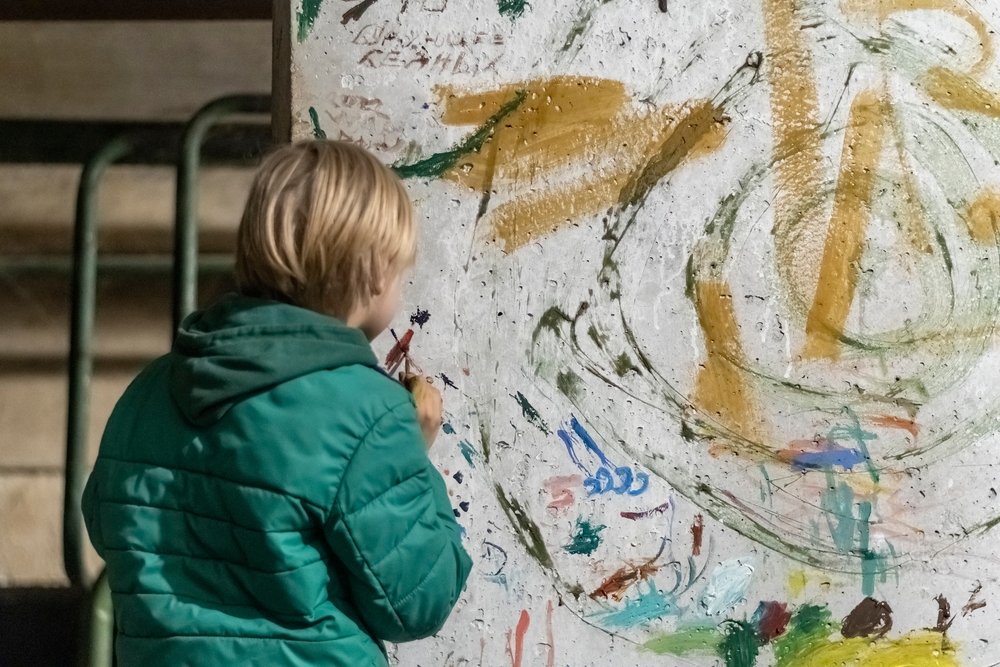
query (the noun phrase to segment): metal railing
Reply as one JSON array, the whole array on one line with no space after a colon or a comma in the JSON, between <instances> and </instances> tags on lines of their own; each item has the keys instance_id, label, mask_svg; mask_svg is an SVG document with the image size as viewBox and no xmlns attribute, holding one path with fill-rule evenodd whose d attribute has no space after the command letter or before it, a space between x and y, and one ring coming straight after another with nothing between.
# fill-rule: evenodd
<instances>
[{"instance_id":1,"label":"metal railing","mask_svg":"<svg viewBox=\"0 0 1000 667\"><path fill-rule=\"evenodd\" d=\"M84 536L81 500L86 478L87 439L93 359L93 347L97 273L100 267L136 271L159 271L167 268L162 259L139 256L102 261L98 257L98 219L97 200L101 179L109 166L128 155L142 139L125 136L111 140L84 165L79 186L74 231L72 271L71 331L63 525L63 554L65 570L72 586L86 586L84 563ZM218 257L204 258L199 263L197 201L201 147L210 128L224 117L239 113L266 113L271 108L268 96L247 96L224 97L206 105L187 124L178 161L174 256L173 267L172 336L181 320L195 309L199 264L222 270L232 266L232 260ZM81 661L89 667L110 667L112 660L113 611L111 594L106 575L102 573L91 592L88 631ZM66 267L53 260L22 264L22 270L38 273Z\"/></svg>"}]
</instances>

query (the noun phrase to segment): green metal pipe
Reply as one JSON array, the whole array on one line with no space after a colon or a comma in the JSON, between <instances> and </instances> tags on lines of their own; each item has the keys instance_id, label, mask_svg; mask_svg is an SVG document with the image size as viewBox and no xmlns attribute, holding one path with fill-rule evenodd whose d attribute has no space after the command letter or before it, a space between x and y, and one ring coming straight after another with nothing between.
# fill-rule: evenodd
<instances>
[{"instance_id":1,"label":"green metal pipe","mask_svg":"<svg viewBox=\"0 0 1000 667\"><path fill-rule=\"evenodd\" d=\"M92 353L97 267L97 220L98 186L107 167L127 154L132 149L132 140L121 136L109 142L88 161L82 172L78 192L74 234L70 343L69 358L69 385L63 519L63 550L64 566L71 585L84 586L83 547L83 526L81 499L86 478L87 440L90 386L93 363Z\"/></svg>"},{"instance_id":2,"label":"green metal pipe","mask_svg":"<svg viewBox=\"0 0 1000 667\"><path fill-rule=\"evenodd\" d=\"M172 336L176 332L184 318L196 309L198 249L198 176L201 148L207 131L223 117L239 113L270 113L270 97L257 95L236 95L221 98L206 105L195 114L186 126L177 174L176 211L174 256Z\"/></svg>"},{"instance_id":3,"label":"green metal pipe","mask_svg":"<svg viewBox=\"0 0 1000 667\"><path fill-rule=\"evenodd\" d=\"M114 624L113 603L106 570L102 570L91 592L85 649L82 662L84 667L112 667L113 659Z\"/></svg>"},{"instance_id":4,"label":"green metal pipe","mask_svg":"<svg viewBox=\"0 0 1000 667\"><path fill-rule=\"evenodd\" d=\"M72 274L73 263L71 258L59 256L37 255L28 255L17 257L0 257L0 276L32 279L37 278L60 277ZM128 254L98 257L97 268L98 275L149 275L168 274L172 272L174 259L172 255ZM235 261L231 254L200 254L198 261L198 270L200 274L223 275L232 273Z\"/></svg>"}]
</instances>

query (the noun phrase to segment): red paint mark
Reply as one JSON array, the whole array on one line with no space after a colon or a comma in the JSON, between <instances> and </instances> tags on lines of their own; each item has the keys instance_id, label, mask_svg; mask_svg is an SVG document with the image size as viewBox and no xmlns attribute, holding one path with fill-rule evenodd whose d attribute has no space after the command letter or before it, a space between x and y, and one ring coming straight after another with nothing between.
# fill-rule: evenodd
<instances>
[{"instance_id":1,"label":"red paint mark","mask_svg":"<svg viewBox=\"0 0 1000 667\"><path fill-rule=\"evenodd\" d=\"M512 650L511 645L511 630L507 631L507 652L512 661L512 667L521 667L522 656L523 652L523 641L530 622L530 617L527 610L522 610L518 623L514 632L514 646Z\"/></svg>"},{"instance_id":2,"label":"red paint mark","mask_svg":"<svg viewBox=\"0 0 1000 667\"><path fill-rule=\"evenodd\" d=\"M699 556L701 551L704 525L703 515L698 514L695 519L691 527L692 538L693 542L692 551L692 556Z\"/></svg>"},{"instance_id":3,"label":"red paint mark","mask_svg":"<svg viewBox=\"0 0 1000 667\"><path fill-rule=\"evenodd\" d=\"M885 416L874 417L870 419L874 425L886 428L893 428L908 431L915 440L919 432L919 425L912 420L887 415Z\"/></svg>"},{"instance_id":4,"label":"red paint mark","mask_svg":"<svg viewBox=\"0 0 1000 667\"><path fill-rule=\"evenodd\" d=\"M408 355L410 346L414 333L412 329L408 329L402 338L397 339L396 343L387 355L385 362L386 370L390 375L394 374L400 365ZM394 337L396 333L392 332Z\"/></svg>"},{"instance_id":5,"label":"red paint mark","mask_svg":"<svg viewBox=\"0 0 1000 667\"><path fill-rule=\"evenodd\" d=\"M669 500L668 502L646 511L638 512L621 512L620 516L627 519L635 520L652 516L656 514L663 514L670 506Z\"/></svg>"},{"instance_id":6,"label":"red paint mark","mask_svg":"<svg viewBox=\"0 0 1000 667\"><path fill-rule=\"evenodd\" d=\"M774 601L760 602L758 610L759 616L757 627L758 636L766 643L771 641L784 633L792 615L787 609L787 604Z\"/></svg>"},{"instance_id":7,"label":"red paint mark","mask_svg":"<svg viewBox=\"0 0 1000 667\"><path fill-rule=\"evenodd\" d=\"M799 440L791 441L787 448L774 452L778 459L785 463L792 463L799 454L825 451L836 447L836 443L832 442L825 438L818 437L812 440Z\"/></svg>"},{"instance_id":8,"label":"red paint mark","mask_svg":"<svg viewBox=\"0 0 1000 667\"><path fill-rule=\"evenodd\" d=\"M486 642L485 638L481 637L480 641L481 647L481 653L479 661L479 667L482 667L483 657L484 659L485 648Z\"/></svg>"},{"instance_id":9,"label":"red paint mark","mask_svg":"<svg viewBox=\"0 0 1000 667\"><path fill-rule=\"evenodd\" d=\"M465 376L470 376L470 370L467 368L463 368L462 371Z\"/></svg>"},{"instance_id":10,"label":"red paint mark","mask_svg":"<svg viewBox=\"0 0 1000 667\"><path fill-rule=\"evenodd\" d=\"M551 600L547 601L546 619L548 646L548 654L546 662L546 667L553 667L555 660L554 635L553 628L553 604Z\"/></svg>"},{"instance_id":11,"label":"red paint mark","mask_svg":"<svg viewBox=\"0 0 1000 667\"><path fill-rule=\"evenodd\" d=\"M561 510L565 510L574 504L575 500L573 489L582 487L582 475L572 475L570 476L558 476L549 478L543 482L543 487L550 493L552 500L547 507L552 510L558 512Z\"/></svg>"}]
</instances>

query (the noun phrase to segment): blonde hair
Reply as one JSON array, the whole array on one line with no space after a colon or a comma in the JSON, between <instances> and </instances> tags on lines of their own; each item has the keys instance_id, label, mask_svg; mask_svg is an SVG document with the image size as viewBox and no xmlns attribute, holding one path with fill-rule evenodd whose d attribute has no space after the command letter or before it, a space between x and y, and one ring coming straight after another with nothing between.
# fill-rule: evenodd
<instances>
[{"instance_id":1,"label":"blonde hair","mask_svg":"<svg viewBox=\"0 0 1000 667\"><path fill-rule=\"evenodd\" d=\"M415 257L415 233L411 203L399 178L370 153L360 147L337 141L305 141L280 147L264 159L254 179L238 232L236 266L237 283L242 294L282 301L345 319L355 307L364 306L385 287L385 282L412 265Z\"/></svg>"}]
</instances>

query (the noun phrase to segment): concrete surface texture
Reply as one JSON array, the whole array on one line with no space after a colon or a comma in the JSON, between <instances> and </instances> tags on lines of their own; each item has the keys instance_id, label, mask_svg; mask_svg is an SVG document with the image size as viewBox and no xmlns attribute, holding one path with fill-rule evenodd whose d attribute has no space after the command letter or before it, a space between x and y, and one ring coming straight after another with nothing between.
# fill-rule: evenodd
<instances>
[{"instance_id":1,"label":"concrete surface texture","mask_svg":"<svg viewBox=\"0 0 1000 667\"><path fill-rule=\"evenodd\" d=\"M1000 8L988 0L668 0L478 0L292 1L292 120L295 136L351 140L372 149L405 179L423 225L421 254L395 334L413 330L412 357L444 387L448 422L434 451L477 566L457 610L438 638L396 648L399 663L451 665L989 665L1000 660L996 643L997 443L1000 356L995 331L1000 299L1000 79L996 56Z\"/></svg>"}]
</instances>

